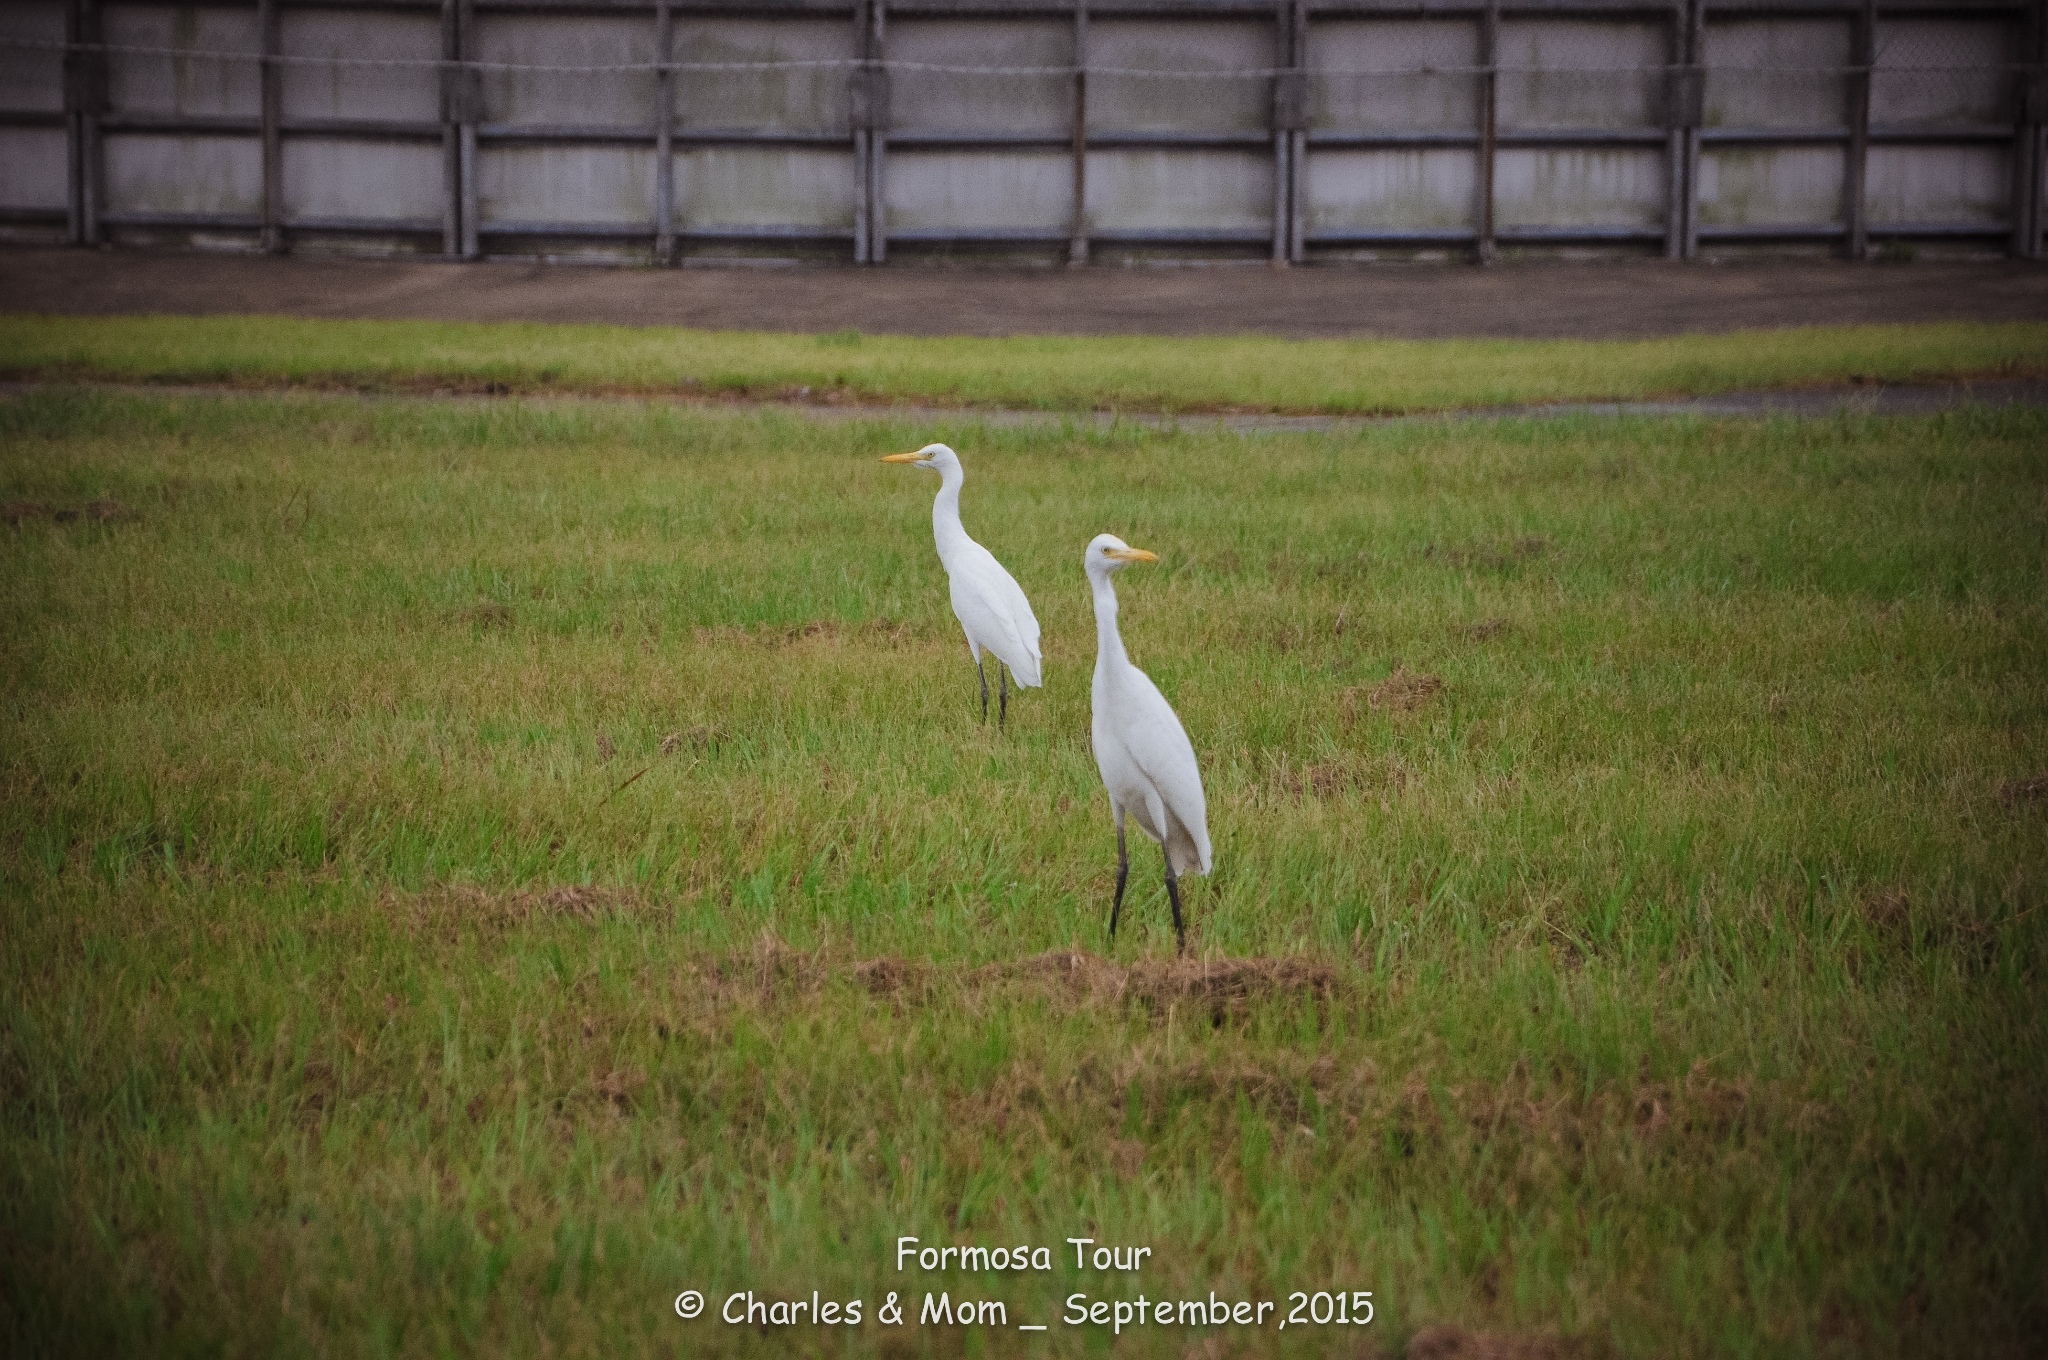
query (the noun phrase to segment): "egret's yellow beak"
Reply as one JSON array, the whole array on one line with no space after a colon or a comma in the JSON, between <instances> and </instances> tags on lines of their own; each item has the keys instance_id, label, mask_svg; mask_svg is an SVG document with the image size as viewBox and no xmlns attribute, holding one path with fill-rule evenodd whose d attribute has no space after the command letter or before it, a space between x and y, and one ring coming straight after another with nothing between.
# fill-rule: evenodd
<instances>
[{"instance_id":1,"label":"egret's yellow beak","mask_svg":"<svg viewBox=\"0 0 2048 1360\"><path fill-rule=\"evenodd\" d=\"M922 460L922 454L918 452L906 452L883 456L880 461L887 463L915 463Z\"/></svg>"},{"instance_id":2,"label":"egret's yellow beak","mask_svg":"<svg viewBox=\"0 0 2048 1360\"><path fill-rule=\"evenodd\" d=\"M1132 548L1110 549L1106 555L1116 560L1131 562L1155 562L1159 560L1156 554L1147 550Z\"/></svg>"}]
</instances>

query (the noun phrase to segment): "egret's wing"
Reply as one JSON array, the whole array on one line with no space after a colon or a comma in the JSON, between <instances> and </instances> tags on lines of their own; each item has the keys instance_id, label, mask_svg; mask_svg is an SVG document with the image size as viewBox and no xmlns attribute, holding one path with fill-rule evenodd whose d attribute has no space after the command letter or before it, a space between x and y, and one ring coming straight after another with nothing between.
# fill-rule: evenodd
<instances>
[{"instance_id":1,"label":"egret's wing","mask_svg":"<svg viewBox=\"0 0 2048 1360\"><path fill-rule=\"evenodd\" d=\"M955 612L971 639L1006 663L1022 685L1040 685L1037 639L1038 625L1020 588L990 553L971 541L947 563Z\"/></svg>"},{"instance_id":2,"label":"egret's wing","mask_svg":"<svg viewBox=\"0 0 2048 1360\"><path fill-rule=\"evenodd\" d=\"M1210 862L1210 849L1206 826L1206 808L1198 764L1189 739L1174 710L1147 675L1133 666L1125 667L1111 693L1112 721L1128 754L1158 794L1171 818L1188 832L1197 858L1188 867L1206 873Z\"/></svg>"},{"instance_id":3,"label":"egret's wing","mask_svg":"<svg viewBox=\"0 0 2048 1360\"><path fill-rule=\"evenodd\" d=\"M1028 667L1011 667L1017 672L1020 684L1035 687L1041 684L1042 657L1040 647L1040 627L1028 599L1012 575L991 556L990 560L1008 597L1009 613L1030 663Z\"/></svg>"}]
</instances>

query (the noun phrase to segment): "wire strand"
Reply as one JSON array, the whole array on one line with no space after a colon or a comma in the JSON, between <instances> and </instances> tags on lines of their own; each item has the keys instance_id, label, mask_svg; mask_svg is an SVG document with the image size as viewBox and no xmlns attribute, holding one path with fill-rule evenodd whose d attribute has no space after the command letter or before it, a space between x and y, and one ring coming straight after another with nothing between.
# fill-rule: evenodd
<instances>
[{"instance_id":1,"label":"wire strand","mask_svg":"<svg viewBox=\"0 0 2048 1360\"><path fill-rule=\"evenodd\" d=\"M0 48L293 66L421 70L476 70L488 72L569 75L691 73L754 73L775 71L880 69L895 72L992 77L1098 77L1192 81L1266 79L1296 75L1323 79L1392 76L1653 76L1697 68L1711 75L1892 75L2015 71L2027 68L2021 63L1903 66L1793 65L1688 67L1681 64L1559 67L1509 64L1350 68L1257 67L1199 71L1087 65L994 66L848 57L731 62L652 61L596 64L551 64L432 58L388 58L287 54L99 43L76 43L0 36Z\"/></svg>"}]
</instances>

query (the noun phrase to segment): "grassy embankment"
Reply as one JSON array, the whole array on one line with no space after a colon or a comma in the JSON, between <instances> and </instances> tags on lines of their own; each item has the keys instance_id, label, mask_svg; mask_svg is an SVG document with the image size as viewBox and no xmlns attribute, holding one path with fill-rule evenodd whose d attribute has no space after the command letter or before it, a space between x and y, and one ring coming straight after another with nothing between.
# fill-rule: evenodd
<instances>
[{"instance_id":1,"label":"grassy embankment","mask_svg":"<svg viewBox=\"0 0 2048 1360\"><path fill-rule=\"evenodd\" d=\"M2023 1352L2048 1324L2043 884L2048 760L2048 417L2022 413L1808 423L1535 421L1275 438L847 426L693 409L44 394L0 406L0 648L0 1332L10 1353L778 1353L790 1346L971 1352L959 1330L872 1325L886 1291L997 1297L1050 1334L985 1336L989 1353L1099 1354L1100 1333L1060 1326L1058 1299L1373 1289L1379 1318L1346 1343L1390 1351L1434 1321L1637 1355ZM1104 942L1113 842L1086 741L1090 633L1078 554L1104 528L1164 556L1121 577L1126 641L1179 707L1204 762L1218 871L1190 893L1198 971L1175 970L1155 850L1137 844L1129 930ZM966 451L968 521L1031 592L1045 626L1048 687L1015 703L1007 737L975 725L972 678L928 540L929 479L871 456L934 435ZM904 1232L931 1242L1135 1242L1155 1249L1142 1277L897 1275L891 1243ZM828 1339L677 1320L668 1302L682 1288L866 1299L870 1325ZM1250 1352L1327 1353L1329 1331L1224 1334ZM1210 1332L1126 1331L1118 1353L1178 1356Z\"/></svg>"},{"instance_id":2,"label":"grassy embankment","mask_svg":"<svg viewBox=\"0 0 2048 1360\"><path fill-rule=\"evenodd\" d=\"M377 321L332 322L259 317L65 318L0 315L0 374L260 386L290 384L381 390L598 391L1069 409L1385 413L1521 403L1708 394L1735 389L2048 373L2048 324L1830 327L1622 341L1299 341L1260 337L944 338L708 332L658 328Z\"/></svg>"}]
</instances>

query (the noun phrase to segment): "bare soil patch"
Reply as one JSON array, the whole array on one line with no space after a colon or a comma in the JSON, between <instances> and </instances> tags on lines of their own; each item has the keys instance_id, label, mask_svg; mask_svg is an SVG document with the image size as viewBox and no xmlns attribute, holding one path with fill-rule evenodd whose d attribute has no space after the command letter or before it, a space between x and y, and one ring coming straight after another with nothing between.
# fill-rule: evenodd
<instances>
[{"instance_id":1,"label":"bare soil patch","mask_svg":"<svg viewBox=\"0 0 2048 1360\"><path fill-rule=\"evenodd\" d=\"M80 505L60 505L31 501L8 502L0 506L0 522L17 527L26 522L45 519L59 524L78 522L122 522L140 518L138 513L117 500L97 499Z\"/></svg>"},{"instance_id":2,"label":"bare soil patch","mask_svg":"<svg viewBox=\"0 0 2048 1360\"><path fill-rule=\"evenodd\" d=\"M1397 664L1395 671L1384 680L1366 690L1365 695L1369 710L1401 714L1413 713L1428 705L1445 687L1444 681L1437 675L1413 672Z\"/></svg>"}]
</instances>

